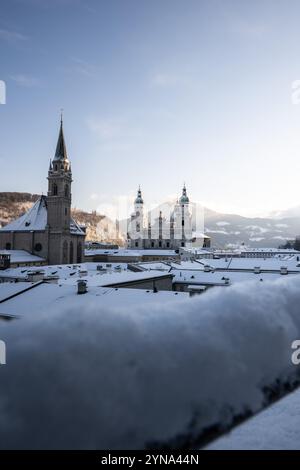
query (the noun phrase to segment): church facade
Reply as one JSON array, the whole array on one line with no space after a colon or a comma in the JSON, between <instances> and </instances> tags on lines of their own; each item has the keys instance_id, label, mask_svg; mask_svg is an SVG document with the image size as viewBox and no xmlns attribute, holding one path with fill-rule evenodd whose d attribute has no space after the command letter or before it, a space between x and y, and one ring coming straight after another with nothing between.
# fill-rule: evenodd
<instances>
[{"instance_id":1,"label":"church facade","mask_svg":"<svg viewBox=\"0 0 300 470\"><path fill-rule=\"evenodd\" d=\"M127 234L127 247L133 249L160 249L178 250L181 248L199 247L210 248L210 238L202 233L197 232L190 208L190 203L185 184L182 190L182 195L171 210L165 206L163 208L167 213L167 215L160 209L156 218L152 213L148 213L146 218L144 212L144 202L142 196L141 188L139 187L136 198L134 202L134 211L131 217Z\"/></svg>"},{"instance_id":2,"label":"church facade","mask_svg":"<svg viewBox=\"0 0 300 470\"><path fill-rule=\"evenodd\" d=\"M71 197L72 176L71 165L67 155L63 129L63 123L61 118L59 134L55 155L49 166L48 177L48 189L47 196L42 195L27 213L0 229L0 249L13 250L24 250L44 258L48 264L58 264L81 263L84 259L85 231L71 217Z\"/></svg>"}]
</instances>

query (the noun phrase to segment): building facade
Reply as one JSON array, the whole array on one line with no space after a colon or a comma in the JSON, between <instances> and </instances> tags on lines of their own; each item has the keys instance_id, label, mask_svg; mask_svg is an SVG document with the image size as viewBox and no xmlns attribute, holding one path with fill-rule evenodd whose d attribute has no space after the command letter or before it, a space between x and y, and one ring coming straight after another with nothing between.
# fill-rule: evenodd
<instances>
[{"instance_id":1,"label":"building facade","mask_svg":"<svg viewBox=\"0 0 300 470\"><path fill-rule=\"evenodd\" d=\"M42 195L27 213L0 229L0 249L13 250L23 250L46 259L48 264L56 264L79 263L84 260L84 253L85 231L71 218L71 196L72 176L71 165L67 155L63 129L63 123L61 118L59 134L55 155L49 166L48 175L48 189L47 196Z\"/></svg>"},{"instance_id":2,"label":"building facade","mask_svg":"<svg viewBox=\"0 0 300 470\"><path fill-rule=\"evenodd\" d=\"M146 218L144 212L144 202L142 196L141 187L138 188L137 196L134 202L134 211L131 217L127 234L127 247L133 249L155 249L178 250L181 248L189 248L193 246L197 246L206 248L210 247L210 237L196 231L194 224L190 207L190 202L187 193L185 184L182 190L182 194L172 209L166 216L161 209L155 218L152 214L148 213Z\"/></svg>"}]
</instances>

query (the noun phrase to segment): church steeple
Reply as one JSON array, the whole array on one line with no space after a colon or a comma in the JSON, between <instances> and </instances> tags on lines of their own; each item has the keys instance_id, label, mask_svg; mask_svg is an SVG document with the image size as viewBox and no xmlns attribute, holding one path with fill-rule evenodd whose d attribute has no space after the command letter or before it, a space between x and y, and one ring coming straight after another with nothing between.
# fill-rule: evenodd
<instances>
[{"instance_id":1,"label":"church steeple","mask_svg":"<svg viewBox=\"0 0 300 470\"><path fill-rule=\"evenodd\" d=\"M58 139L55 154L53 161L54 162L61 162L65 165L69 166L69 162L68 158L67 153L64 136L63 127L63 123L62 114L61 116L60 127Z\"/></svg>"},{"instance_id":2,"label":"church steeple","mask_svg":"<svg viewBox=\"0 0 300 470\"><path fill-rule=\"evenodd\" d=\"M47 196L48 214L48 224L51 229L58 231L70 231L71 211L71 190L72 176L70 164L67 155L64 137L62 116L61 118L59 134L54 160L50 164L48 174L48 192Z\"/></svg>"}]
</instances>

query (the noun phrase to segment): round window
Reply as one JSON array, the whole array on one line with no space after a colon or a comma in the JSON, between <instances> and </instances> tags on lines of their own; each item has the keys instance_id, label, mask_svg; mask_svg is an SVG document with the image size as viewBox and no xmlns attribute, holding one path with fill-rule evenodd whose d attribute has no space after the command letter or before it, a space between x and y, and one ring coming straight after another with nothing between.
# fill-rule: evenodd
<instances>
[{"instance_id":1,"label":"round window","mask_svg":"<svg viewBox=\"0 0 300 470\"><path fill-rule=\"evenodd\" d=\"M35 246L35 251L40 252L42 250L42 246L41 243L36 243Z\"/></svg>"}]
</instances>

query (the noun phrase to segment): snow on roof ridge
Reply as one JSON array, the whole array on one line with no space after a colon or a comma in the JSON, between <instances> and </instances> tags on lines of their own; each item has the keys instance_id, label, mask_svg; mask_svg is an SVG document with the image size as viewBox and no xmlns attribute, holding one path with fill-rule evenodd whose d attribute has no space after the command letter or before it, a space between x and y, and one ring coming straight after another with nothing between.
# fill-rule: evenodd
<instances>
[{"instance_id":1,"label":"snow on roof ridge","mask_svg":"<svg viewBox=\"0 0 300 470\"><path fill-rule=\"evenodd\" d=\"M40 230L42 231L46 229L47 221L47 199L45 195L41 195L31 208L24 214L18 218L1 228L0 227L0 231L4 232L7 231L35 231ZM70 224L70 230L72 234L80 234L84 235L84 233L75 220L71 217Z\"/></svg>"},{"instance_id":2,"label":"snow on roof ridge","mask_svg":"<svg viewBox=\"0 0 300 470\"><path fill-rule=\"evenodd\" d=\"M22 231L45 230L47 222L47 210L46 197L42 195L38 199L30 209L24 214L20 217L1 228L0 227L0 231Z\"/></svg>"}]
</instances>

